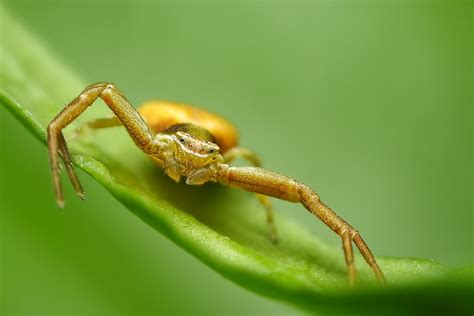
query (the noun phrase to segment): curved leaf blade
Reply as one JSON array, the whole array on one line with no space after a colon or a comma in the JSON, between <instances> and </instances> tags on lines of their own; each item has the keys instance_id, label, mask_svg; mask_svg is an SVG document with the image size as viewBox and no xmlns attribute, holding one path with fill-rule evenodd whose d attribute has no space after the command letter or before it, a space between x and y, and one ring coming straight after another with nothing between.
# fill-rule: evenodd
<instances>
[{"instance_id":1,"label":"curved leaf blade","mask_svg":"<svg viewBox=\"0 0 474 316\"><path fill-rule=\"evenodd\" d=\"M69 142L75 152L74 162L98 181L114 196L147 223L227 278L255 292L314 311L331 310L395 313L400 312L428 313L427 304L431 304L433 311L472 311L470 300L473 290L474 270L468 269L458 272L451 272L436 262L419 259L377 258L391 285L386 288L375 287L370 269L358 258L362 287L352 291L346 287L344 262L341 251L327 246L290 220L277 217L281 242L275 247L269 240L262 212L249 194L213 185L197 188L171 182L137 149L122 130L100 131L95 136ZM2 32L0 79L0 102L42 142L46 143L45 128L64 103L76 95L86 85L62 65L37 41L6 14L2 13L3 24L8 26L8 32ZM84 122L87 118L109 115L104 104L97 104L80 121Z\"/></svg>"}]
</instances>

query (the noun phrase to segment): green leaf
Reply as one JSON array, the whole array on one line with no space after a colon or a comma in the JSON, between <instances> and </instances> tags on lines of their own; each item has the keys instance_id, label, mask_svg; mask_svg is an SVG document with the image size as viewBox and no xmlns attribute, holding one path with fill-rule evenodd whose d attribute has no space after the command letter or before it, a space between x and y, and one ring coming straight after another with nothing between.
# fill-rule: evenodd
<instances>
[{"instance_id":1,"label":"green leaf","mask_svg":"<svg viewBox=\"0 0 474 316\"><path fill-rule=\"evenodd\" d=\"M257 293L315 312L328 311L351 313L395 314L400 313L462 313L467 314L474 310L472 299L474 292L474 270L470 268L453 271L433 261L423 259L378 257L378 261L388 280L388 286L383 288L376 285L371 271L358 255L357 261L361 286L353 290L346 286L346 270L341 249L329 247L289 219L277 217L280 241L276 246L270 242L262 211L250 194L212 184L197 188L171 182L151 161L136 148L123 130L113 129L98 132L93 136L69 141L74 155L74 163L103 185L108 191L144 221L226 278ZM7 31L2 31L0 75L0 101L33 135L46 144L45 127L67 101L76 96L87 85L62 64L10 16L1 10L2 25ZM91 118L111 116L103 102L99 101L79 119L79 124ZM66 201L75 197L66 195ZM69 185L64 178L64 185Z\"/></svg>"}]
</instances>

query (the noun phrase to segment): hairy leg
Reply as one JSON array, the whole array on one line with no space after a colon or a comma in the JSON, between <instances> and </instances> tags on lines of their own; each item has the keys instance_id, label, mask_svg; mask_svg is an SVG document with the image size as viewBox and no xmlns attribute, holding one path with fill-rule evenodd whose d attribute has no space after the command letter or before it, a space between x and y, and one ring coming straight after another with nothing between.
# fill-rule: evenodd
<instances>
[{"instance_id":1,"label":"hairy leg","mask_svg":"<svg viewBox=\"0 0 474 316\"><path fill-rule=\"evenodd\" d=\"M321 220L337 234L341 237L348 271L349 284L354 286L356 279L356 272L354 264L354 259L352 247L352 240L354 242L365 259L372 269L380 283L384 283L384 276L370 250L358 232L350 225L340 217L330 208L321 201L317 193L309 187L290 178L261 168L249 167L232 167L222 164L218 168L216 179L220 183L253 192L274 197L292 202L298 202L304 205L306 209Z\"/></svg>"},{"instance_id":2,"label":"hairy leg","mask_svg":"<svg viewBox=\"0 0 474 316\"><path fill-rule=\"evenodd\" d=\"M237 158L241 157L249 162L256 167L261 167L261 161L257 155L252 151L248 149L240 147L233 147L227 151L223 154L224 162L228 164ZM272 205L268 196L256 193L256 197L257 197L261 205L265 208L267 225L268 225L270 233L270 238L273 243L275 243L278 241L276 228L274 223L273 210Z\"/></svg>"},{"instance_id":3,"label":"hairy leg","mask_svg":"<svg viewBox=\"0 0 474 316\"><path fill-rule=\"evenodd\" d=\"M143 120L140 115L131 105L121 92L112 83L96 83L87 87L73 100L67 105L63 109L50 123L47 130L48 134L48 147L54 187L56 196L56 201L61 208L64 204L64 200L59 175L59 163L58 154L64 160L69 177L76 191L81 198L84 198L84 193L76 174L72 166L70 155L61 130L73 121L93 103L97 98L101 98L113 112L126 129L131 137L140 149L149 154L159 151L158 147L153 141L153 137L147 125Z\"/></svg>"}]
</instances>

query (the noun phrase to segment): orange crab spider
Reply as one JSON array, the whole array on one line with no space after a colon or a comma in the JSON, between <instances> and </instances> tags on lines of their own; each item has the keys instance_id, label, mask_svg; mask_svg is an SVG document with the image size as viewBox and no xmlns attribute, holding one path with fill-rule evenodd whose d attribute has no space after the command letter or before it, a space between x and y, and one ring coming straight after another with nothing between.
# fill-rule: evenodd
<instances>
[{"instance_id":1,"label":"orange crab spider","mask_svg":"<svg viewBox=\"0 0 474 316\"><path fill-rule=\"evenodd\" d=\"M341 237L346 263L348 267L348 279L351 286L356 283L356 273L352 245L353 241L372 269L378 281L384 284L384 277L373 255L358 231L351 226L320 200L318 194L308 186L291 178L259 167L260 163L258 157L251 151L237 146L238 138L236 129L225 119L209 112L186 105L163 101L153 101L145 104L137 111L113 83L96 83L87 87L52 120L48 127L48 149L56 200L60 208L65 205L59 175L59 156L63 159L68 175L75 190L80 197L84 199L84 192L75 172L62 130L75 119L98 98L102 99L114 113L116 117L93 120L83 128L92 129L123 125L137 146L160 166L170 178L177 182L184 176L188 185L201 185L207 182L216 182L256 193L267 212L267 221L270 227L272 240L277 240L273 224L271 206L268 200L268 196L303 204L305 208L322 221ZM232 167L227 164L240 155L255 166L253 167Z\"/></svg>"}]
</instances>

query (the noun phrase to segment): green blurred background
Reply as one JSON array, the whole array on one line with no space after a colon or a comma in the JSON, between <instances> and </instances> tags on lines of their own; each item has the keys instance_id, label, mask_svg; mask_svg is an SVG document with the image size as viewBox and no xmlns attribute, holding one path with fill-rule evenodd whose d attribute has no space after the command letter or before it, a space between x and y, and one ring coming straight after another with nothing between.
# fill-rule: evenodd
<instances>
[{"instance_id":1,"label":"green blurred background","mask_svg":"<svg viewBox=\"0 0 474 316\"><path fill-rule=\"evenodd\" d=\"M322 197L361 232L377 255L432 258L453 267L473 264L472 67L472 4L468 2L269 2L220 2L86 1L3 1L3 5L42 40L86 82L109 81L116 83L136 106L148 99L162 98L200 105L230 118L241 131L242 144L259 152L268 168L287 174L315 187ZM0 313L8 315L54 315L209 314L300 314L290 307L255 295L226 280L144 224L85 174L80 174L89 197L85 203L77 200L68 185L66 210L59 212L54 203L45 147L32 137L4 108L0 108L0 174L1 254ZM277 212L296 219L321 238L339 247L340 241L325 226L308 216L301 206L275 201Z\"/></svg>"}]
</instances>

